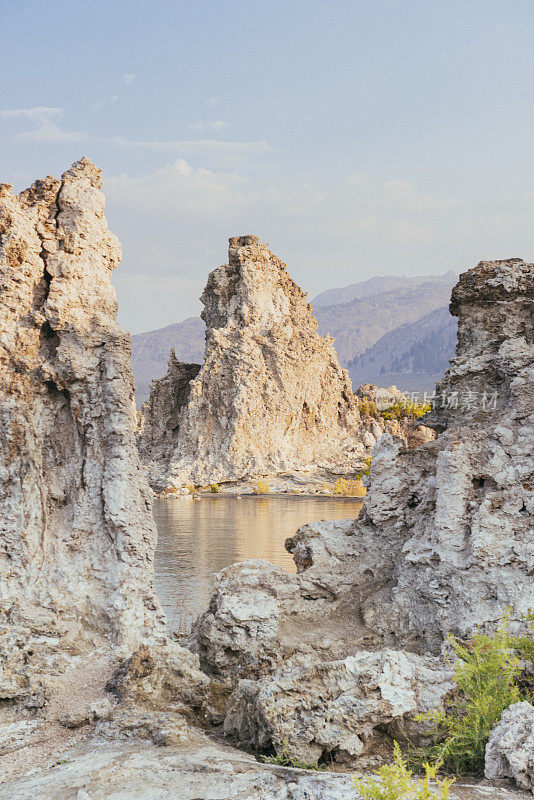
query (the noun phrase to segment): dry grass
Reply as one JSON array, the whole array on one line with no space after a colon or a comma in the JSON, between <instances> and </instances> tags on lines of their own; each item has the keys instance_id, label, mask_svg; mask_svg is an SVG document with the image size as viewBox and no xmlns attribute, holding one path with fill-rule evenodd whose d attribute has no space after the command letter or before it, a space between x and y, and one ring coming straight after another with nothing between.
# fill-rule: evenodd
<instances>
[{"instance_id":1,"label":"dry grass","mask_svg":"<svg viewBox=\"0 0 534 800\"><path fill-rule=\"evenodd\" d=\"M360 477L357 478L351 479L338 478L334 484L330 483L325 483L323 486L323 492L327 494L333 494L341 496L356 497L365 498L367 491Z\"/></svg>"}]
</instances>

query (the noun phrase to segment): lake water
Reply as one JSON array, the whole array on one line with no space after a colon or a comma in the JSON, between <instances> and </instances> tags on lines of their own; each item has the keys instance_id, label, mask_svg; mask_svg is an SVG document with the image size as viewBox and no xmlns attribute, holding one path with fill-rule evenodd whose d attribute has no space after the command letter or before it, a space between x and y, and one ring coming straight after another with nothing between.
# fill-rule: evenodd
<instances>
[{"instance_id":1,"label":"lake water","mask_svg":"<svg viewBox=\"0 0 534 800\"><path fill-rule=\"evenodd\" d=\"M155 579L156 589L167 615L170 629L179 633L186 633L194 620L207 606L213 587L213 575L232 563L253 558L267 559L290 572L296 572L292 557L284 548L284 539L294 534L301 525L318 520L356 518L362 502L354 499L327 499L321 498L245 496L240 499L230 496L195 499L188 497L154 501L154 515L158 531L158 541L155 558Z\"/></svg>"}]
</instances>

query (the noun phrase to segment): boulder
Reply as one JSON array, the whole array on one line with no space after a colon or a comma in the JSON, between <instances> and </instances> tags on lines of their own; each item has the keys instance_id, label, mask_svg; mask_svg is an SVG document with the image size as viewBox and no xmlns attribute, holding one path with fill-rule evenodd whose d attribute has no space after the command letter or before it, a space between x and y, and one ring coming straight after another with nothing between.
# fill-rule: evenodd
<instances>
[{"instance_id":1,"label":"boulder","mask_svg":"<svg viewBox=\"0 0 534 800\"><path fill-rule=\"evenodd\" d=\"M436 658L427 658L388 649L378 652L361 651L340 661L320 662L312 655L303 663L283 668L260 680L241 680L230 698L224 724L225 733L235 738L239 744L262 751L272 747L278 752L284 751L289 757L311 763L328 754L340 761L352 762L357 758L360 767L376 765L389 751L392 731L396 738L418 743L426 733L425 726L414 724L415 717L442 706L443 698L452 687L451 672Z\"/></svg>"},{"instance_id":2,"label":"boulder","mask_svg":"<svg viewBox=\"0 0 534 800\"><path fill-rule=\"evenodd\" d=\"M485 761L485 777L489 779L511 778L523 789L528 790L534 793L534 706L528 702L524 701L513 705L504 711L499 721L493 728L486 748Z\"/></svg>"}]
</instances>

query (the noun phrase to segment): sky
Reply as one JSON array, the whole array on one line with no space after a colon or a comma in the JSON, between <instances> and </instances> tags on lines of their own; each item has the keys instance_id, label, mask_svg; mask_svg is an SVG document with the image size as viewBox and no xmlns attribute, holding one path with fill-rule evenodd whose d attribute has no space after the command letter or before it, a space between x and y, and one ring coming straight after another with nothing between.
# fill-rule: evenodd
<instances>
[{"instance_id":1,"label":"sky","mask_svg":"<svg viewBox=\"0 0 534 800\"><path fill-rule=\"evenodd\" d=\"M58 176L84 154L102 168L108 223L123 243L123 261L113 278L119 299L119 321L133 333L157 328L199 313L198 299L210 271L227 260L227 237L254 233L288 264L289 272L311 297L323 290L387 274L433 274L470 269L481 259L515 257L534 260L534 2L530 0L267 0L165 0L0 0L3 40L0 75L0 180L12 182L18 192L46 173Z\"/></svg>"}]
</instances>

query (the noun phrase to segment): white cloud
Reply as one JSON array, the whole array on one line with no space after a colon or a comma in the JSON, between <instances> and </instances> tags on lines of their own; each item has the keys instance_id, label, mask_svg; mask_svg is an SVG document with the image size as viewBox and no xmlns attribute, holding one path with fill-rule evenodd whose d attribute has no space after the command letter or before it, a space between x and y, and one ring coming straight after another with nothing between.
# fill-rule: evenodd
<instances>
[{"instance_id":1,"label":"white cloud","mask_svg":"<svg viewBox=\"0 0 534 800\"><path fill-rule=\"evenodd\" d=\"M161 225L168 224L173 227L172 221L178 215L181 220L194 217L199 218L220 214L229 207L236 209L246 201L250 188L250 180L235 172L215 172L202 168L195 170L183 159L178 159L173 163L151 173L137 177L133 177L126 174L106 178L106 191L110 201L117 202L132 215L139 214L144 203L147 218L151 220L157 219Z\"/></svg>"},{"instance_id":2,"label":"white cloud","mask_svg":"<svg viewBox=\"0 0 534 800\"><path fill-rule=\"evenodd\" d=\"M120 296L122 321L136 330L158 327L190 316L197 309L198 287L204 283L210 270L225 260L228 236L253 233L272 246L273 251L288 263L290 273L312 295L326 288L350 283L379 274L422 274L461 271L475 265L480 259L519 256L529 259L534 252L534 236L530 222L534 212L534 197L479 196L476 203L472 198L438 197L408 181L369 175L348 175L345 179L326 181L313 176L307 178L255 168L243 164L240 170L194 168L183 158L140 176L124 174L105 178L109 223L124 243L125 270L147 274L166 298L165 282L186 278L194 283L181 285L177 290L176 304L156 302L154 289L146 303L140 283L137 303L134 291ZM137 320L142 306L143 320Z\"/></svg>"},{"instance_id":3,"label":"white cloud","mask_svg":"<svg viewBox=\"0 0 534 800\"><path fill-rule=\"evenodd\" d=\"M24 117L39 122L50 119L50 117L59 116L63 114L63 109L55 107L46 107L38 106L40 107L24 108L5 110L1 112L2 118L9 118Z\"/></svg>"},{"instance_id":4,"label":"white cloud","mask_svg":"<svg viewBox=\"0 0 534 800\"><path fill-rule=\"evenodd\" d=\"M136 141L124 139L123 137L116 137L110 141L115 144L123 147L136 148L140 148L155 151L173 151L171 150L186 152L214 152L218 153L231 152L240 154L253 153L262 153L269 152L271 148L267 141L263 140L252 142L240 142L211 140L207 139L201 140L150 141Z\"/></svg>"},{"instance_id":5,"label":"white cloud","mask_svg":"<svg viewBox=\"0 0 534 800\"><path fill-rule=\"evenodd\" d=\"M48 142L50 143L73 142L81 141L86 139L87 135L82 132L69 132L61 130L55 123L47 123L40 126L34 130L16 134L14 138L23 141L38 143Z\"/></svg>"},{"instance_id":6,"label":"white cloud","mask_svg":"<svg viewBox=\"0 0 534 800\"><path fill-rule=\"evenodd\" d=\"M205 102L205 106L211 108L219 106L222 104L222 100L220 98L216 97L211 97L213 98L208 98Z\"/></svg>"},{"instance_id":7,"label":"white cloud","mask_svg":"<svg viewBox=\"0 0 534 800\"><path fill-rule=\"evenodd\" d=\"M96 102L91 105L91 110L100 110L104 108L108 104L114 103L119 99L117 95L110 97L106 100Z\"/></svg>"},{"instance_id":8,"label":"white cloud","mask_svg":"<svg viewBox=\"0 0 534 800\"><path fill-rule=\"evenodd\" d=\"M123 81L128 84L133 82L136 76L135 74L131 73L126 73L121 77L123 77Z\"/></svg>"},{"instance_id":9,"label":"white cloud","mask_svg":"<svg viewBox=\"0 0 534 800\"><path fill-rule=\"evenodd\" d=\"M26 109L12 109L2 111L0 115L3 119L9 119L22 118L30 120L35 126L32 130L15 133L12 137L17 140L38 143L55 143L81 141L87 138L85 133L64 131L54 120L63 115L63 109L55 107L44 107L40 106Z\"/></svg>"},{"instance_id":10,"label":"white cloud","mask_svg":"<svg viewBox=\"0 0 534 800\"><path fill-rule=\"evenodd\" d=\"M203 122L193 122L188 125L190 129L203 132L207 130L217 131L223 129L228 124L221 120L215 120L217 121Z\"/></svg>"}]
</instances>

